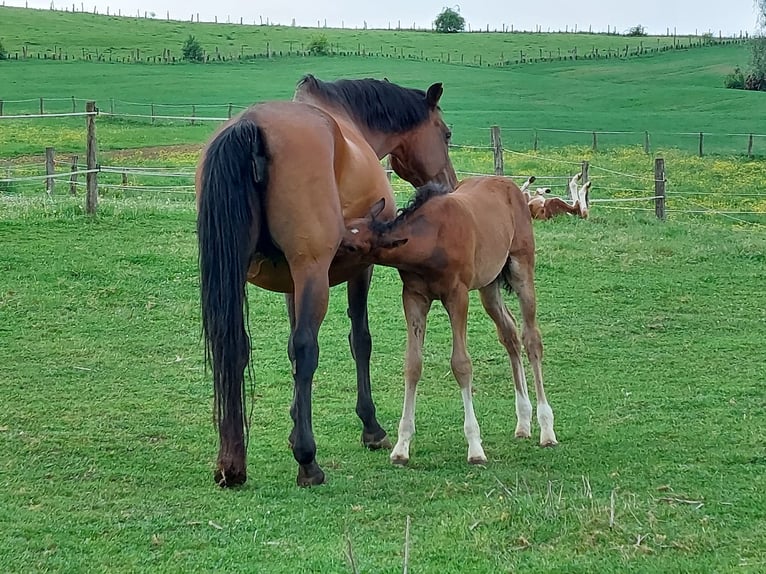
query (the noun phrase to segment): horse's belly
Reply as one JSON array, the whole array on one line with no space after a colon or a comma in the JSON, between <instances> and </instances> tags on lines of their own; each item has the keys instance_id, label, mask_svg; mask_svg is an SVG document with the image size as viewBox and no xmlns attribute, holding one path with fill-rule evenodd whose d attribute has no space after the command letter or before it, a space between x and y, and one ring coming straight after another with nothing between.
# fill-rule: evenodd
<instances>
[{"instance_id":1,"label":"horse's belly","mask_svg":"<svg viewBox=\"0 0 766 574\"><path fill-rule=\"evenodd\" d=\"M285 260L276 262L261 256L256 255L253 259L248 270L247 281L252 284L267 290L282 293L292 293L294 289L292 278L288 264ZM367 267L363 265L345 265L336 259L328 272L329 286L334 286L347 281L357 275Z\"/></svg>"}]
</instances>

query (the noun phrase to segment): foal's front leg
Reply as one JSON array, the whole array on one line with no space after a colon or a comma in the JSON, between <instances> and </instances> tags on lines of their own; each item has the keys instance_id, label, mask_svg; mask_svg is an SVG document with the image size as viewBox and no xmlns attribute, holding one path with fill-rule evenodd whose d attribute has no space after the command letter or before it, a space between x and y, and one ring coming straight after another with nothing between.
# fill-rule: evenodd
<instances>
[{"instance_id":1,"label":"foal's front leg","mask_svg":"<svg viewBox=\"0 0 766 574\"><path fill-rule=\"evenodd\" d=\"M453 337L453 344L451 362L452 371L460 387L464 406L464 431L468 446L468 462L472 464L483 464L488 461L481 445L480 428L474 412L472 400L472 365L470 357L467 351L466 340L468 309L468 293L467 289L460 288L451 294L444 303L450 319Z\"/></svg>"},{"instance_id":2,"label":"foal's front leg","mask_svg":"<svg viewBox=\"0 0 766 574\"><path fill-rule=\"evenodd\" d=\"M402 296L404 311L407 324L407 344L404 375L405 381L405 393L402 416L399 425L397 442L392 451L390 459L393 464L406 465L410 459L409 450L410 442L415 431L414 414L415 410L416 388L422 372L422 349L424 341L427 315L432 303L430 299L410 290L405 285Z\"/></svg>"},{"instance_id":3,"label":"foal's front leg","mask_svg":"<svg viewBox=\"0 0 766 574\"><path fill-rule=\"evenodd\" d=\"M370 375L370 360L372 345L369 328L367 306L369 289L373 267L370 266L358 275L348 281L348 315L351 320L351 330L349 334L349 341L351 352L356 364L357 386L357 397L356 412L363 424L362 439L362 444L373 451L382 448L391 448L391 443L385 431L380 425L376 417L376 410L372 397Z\"/></svg>"}]
</instances>

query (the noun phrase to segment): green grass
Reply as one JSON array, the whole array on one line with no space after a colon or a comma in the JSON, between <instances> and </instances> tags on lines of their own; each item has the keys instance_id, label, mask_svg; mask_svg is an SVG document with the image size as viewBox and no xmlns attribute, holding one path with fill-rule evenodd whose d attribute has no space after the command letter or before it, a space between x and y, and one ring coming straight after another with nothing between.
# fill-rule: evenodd
<instances>
[{"instance_id":1,"label":"green grass","mask_svg":"<svg viewBox=\"0 0 766 574\"><path fill-rule=\"evenodd\" d=\"M3 62L4 84L0 91L6 115L38 112L40 96L47 112L72 112L72 95L78 112L84 109L84 99L95 99L103 112L150 115L152 102L157 115L192 116L192 103L197 105L196 116L227 117L229 101L234 104L233 112L256 101L291 98L297 80L308 71L324 78L384 76L403 85L425 88L432 82L441 81L446 85L442 105L457 144L488 144L490 125L502 126L505 146L517 149L532 149L535 130L579 130L584 133L537 131L539 147L553 148L565 145L592 145L591 131L624 132L598 135L599 150L643 143L645 130L650 134L652 149L675 147L694 153L698 145L698 132L705 131L705 153L744 154L747 150L747 133L766 134L766 99L759 93L723 89L722 79L728 69L747 59L747 50L739 45L674 52L630 61L614 60L537 64L511 69L461 67L435 63L360 57L286 58L216 66L192 65L160 66L72 62ZM216 124L190 125L188 121L159 121L152 127L147 120L98 118L99 145L102 150L185 143L203 144ZM49 145L66 152L84 149L83 119L65 120L0 120L0 156L37 153ZM757 155L766 155L766 137L755 137L753 151Z\"/></svg>"},{"instance_id":2,"label":"green grass","mask_svg":"<svg viewBox=\"0 0 766 574\"><path fill-rule=\"evenodd\" d=\"M442 34L404 30L354 30L182 22L159 20L0 7L3 41L7 51L12 55L26 47L30 54L52 55L67 54L74 59L89 54L94 58L97 54L118 59L139 55L139 59L159 57L168 49L175 58L180 58L182 44L190 34L195 36L211 57L237 58L241 55L265 54L267 50L278 55L307 50L312 40L324 35L333 52L357 52L383 54L387 57L424 58L476 65L495 65L503 61L520 59L522 50L526 58L569 56L576 50L580 57L597 50L602 54L639 48L652 49L680 45L699 44L703 39L696 37L655 37L639 38L600 34L479 33L467 34Z\"/></svg>"},{"instance_id":3,"label":"green grass","mask_svg":"<svg viewBox=\"0 0 766 574\"><path fill-rule=\"evenodd\" d=\"M289 432L290 372L285 350L287 329L281 296L249 289L255 375L249 481L243 489L221 492L210 480L217 442L211 420L210 376L203 371L198 310L194 214L191 205L105 200L99 216L88 220L68 198L51 201L5 198L0 214L0 450L0 564L4 571L175 571L350 572L343 555L348 538L362 572L395 572L401 570L405 517L412 517L410 570L421 572L513 571L548 572L760 571L766 558L761 542L766 512L761 343L766 335L763 228L677 222L599 212L587 221L563 219L536 225L539 317L544 339L546 388L555 411L559 448L546 450L513 439L514 405L507 359L475 297L472 301L468 343L475 365L476 407L490 464L484 469L466 466L460 396L449 372L449 328L440 306L431 313L411 466L403 469L389 465L386 454L366 452L358 444L353 367L349 354L343 288L334 288L329 314L320 334L321 356L314 392L315 430L328 485L304 491L294 486L296 467L285 441ZM396 273L377 269L369 306L374 340L373 384L380 420L394 436L400 409L404 332Z\"/></svg>"}]
</instances>

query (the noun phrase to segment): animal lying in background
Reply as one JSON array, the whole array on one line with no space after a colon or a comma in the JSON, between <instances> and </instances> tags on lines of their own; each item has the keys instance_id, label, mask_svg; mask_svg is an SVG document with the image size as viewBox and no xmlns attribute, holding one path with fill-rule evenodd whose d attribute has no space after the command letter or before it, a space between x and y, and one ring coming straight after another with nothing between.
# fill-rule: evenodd
<instances>
[{"instance_id":1,"label":"animal lying in background","mask_svg":"<svg viewBox=\"0 0 766 574\"><path fill-rule=\"evenodd\" d=\"M584 218L588 218L589 210L588 200L591 181L586 182L578 189L578 180L583 176L579 172L570 181L568 187L571 204L557 197L546 197L551 192L550 188L537 188L534 194L528 191L529 187L535 180L535 176L530 176L521 187L522 191L527 201L528 206L533 219L544 220L566 213Z\"/></svg>"},{"instance_id":2,"label":"animal lying in background","mask_svg":"<svg viewBox=\"0 0 766 574\"><path fill-rule=\"evenodd\" d=\"M469 290L479 290L482 305L495 324L499 338L510 358L515 388L517 421L515 437L530 438L532 409L521 357L522 339L533 372L536 394L541 447L558 444L553 428L554 416L545 396L541 364L543 348L537 321L534 282L535 247L531 217L521 190L510 178L495 176L465 178L451 194L442 186L428 185L419 189L414 201L393 220L381 221L376 218L385 208L385 200L378 201L367 217L350 221L338 252L345 257L357 256L362 262L397 267L403 282L403 303L407 326L407 344L405 370L405 397L397 442L390 456L392 463L405 465L410 457L409 448L415 429L414 418L416 386L421 376L423 347L427 315L434 300L440 300L448 312L453 336L451 369L461 389L464 408L464 431L468 444L468 463L484 464L486 460L472 401L472 363L466 347L466 334ZM520 341L516 325L502 298L501 287L513 291L519 299L523 323L523 335Z\"/></svg>"}]
</instances>

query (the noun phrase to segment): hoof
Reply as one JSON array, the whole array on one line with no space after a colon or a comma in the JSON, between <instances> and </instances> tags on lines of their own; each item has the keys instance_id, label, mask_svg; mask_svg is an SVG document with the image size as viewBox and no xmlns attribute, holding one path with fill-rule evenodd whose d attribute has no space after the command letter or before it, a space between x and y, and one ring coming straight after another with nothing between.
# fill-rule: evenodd
<instances>
[{"instance_id":1,"label":"hoof","mask_svg":"<svg viewBox=\"0 0 766 574\"><path fill-rule=\"evenodd\" d=\"M525 430L521 429L522 430L516 430L515 434L515 438L522 439L527 439L531 438L531 433L529 430Z\"/></svg>"},{"instance_id":2,"label":"hoof","mask_svg":"<svg viewBox=\"0 0 766 574\"><path fill-rule=\"evenodd\" d=\"M395 455L397 456L392 456L391 455L390 460L393 465L400 466L406 466L410 459L400 455Z\"/></svg>"},{"instance_id":3,"label":"hoof","mask_svg":"<svg viewBox=\"0 0 766 574\"><path fill-rule=\"evenodd\" d=\"M317 463L314 462L304 466L300 465L298 470L297 483L298 487L309 487L323 484L325 481L325 475Z\"/></svg>"},{"instance_id":4,"label":"hoof","mask_svg":"<svg viewBox=\"0 0 766 574\"><path fill-rule=\"evenodd\" d=\"M244 484L247 478L246 472L244 469L240 470L230 469L227 470L220 467L214 472L214 480L218 486L222 488L238 486Z\"/></svg>"},{"instance_id":5,"label":"hoof","mask_svg":"<svg viewBox=\"0 0 766 574\"><path fill-rule=\"evenodd\" d=\"M558 443L556 439L549 439L542 441L541 439L540 446L544 448L549 447L554 447L558 445Z\"/></svg>"},{"instance_id":6,"label":"hoof","mask_svg":"<svg viewBox=\"0 0 766 574\"><path fill-rule=\"evenodd\" d=\"M468 458L468 464L473 465L486 465L488 461L486 457L480 456L478 457L472 457Z\"/></svg>"},{"instance_id":7,"label":"hoof","mask_svg":"<svg viewBox=\"0 0 766 574\"><path fill-rule=\"evenodd\" d=\"M364 447L370 450L378 450L383 449L390 450L393 446L391 442L384 431L381 429L379 433L375 434L365 433L363 431L361 440Z\"/></svg>"}]
</instances>

